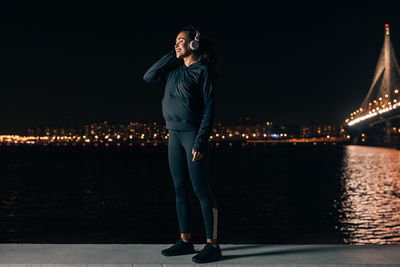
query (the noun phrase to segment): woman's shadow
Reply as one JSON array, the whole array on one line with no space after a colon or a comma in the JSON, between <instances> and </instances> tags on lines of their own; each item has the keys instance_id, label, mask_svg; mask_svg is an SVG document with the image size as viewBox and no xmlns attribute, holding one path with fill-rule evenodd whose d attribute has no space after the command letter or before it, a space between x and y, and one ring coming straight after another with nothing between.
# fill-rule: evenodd
<instances>
[{"instance_id":1,"label":"woman's shadow","mask_svg":"<svg viewBox=\"0 0 400 267\"><path fill-rule=\"evenodd\" d=\"M276 245L269 245L267 244L263 245L259 245L255 244L253 245L236 245L231 247L225 248L221 248L221 251L225 252L227 251L231 251L249 249L254 249L265 248L267 251L245 253L232 255L225 255L220 259L223 260L235 259L245 257L252 257L272 255L286 254L297 253L312 253L318 251L329 250L342 249L336 245L315 245L298 247L291 247L277 248Z\"/></svg>"}]
</instances>

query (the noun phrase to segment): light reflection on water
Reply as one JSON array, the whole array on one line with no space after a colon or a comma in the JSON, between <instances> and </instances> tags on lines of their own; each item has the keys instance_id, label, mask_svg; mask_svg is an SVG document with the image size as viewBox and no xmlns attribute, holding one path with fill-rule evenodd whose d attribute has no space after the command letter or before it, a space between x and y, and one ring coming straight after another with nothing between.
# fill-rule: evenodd
<instances>
[{"instance_id":1,"label":"light reflection on water","mask_svg":"<svg viewBox=\"0 0 400 267\"><path fill-rule=\"evenodd\" d=\"M349 145L345 147L345 153L341 173L342 190L343 190L340 203L336 203L340 214L339 220L342 226L342 230L346 237L345 242L359 244L400 244L400 151L395 149L375 147Z\"/></svg>"}]
</instances>

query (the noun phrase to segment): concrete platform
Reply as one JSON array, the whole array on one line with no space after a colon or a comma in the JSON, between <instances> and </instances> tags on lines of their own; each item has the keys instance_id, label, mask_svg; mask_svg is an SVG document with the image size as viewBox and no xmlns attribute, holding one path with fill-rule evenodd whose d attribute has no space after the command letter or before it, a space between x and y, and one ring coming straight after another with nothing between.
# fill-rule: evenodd
<instances>
[{"instance_id":1,"label":"concrete platform","mask_svg":"<svg viewBox=\"0 0 400 267\"><path fill-rule=\"evenodd\" d=\"M190 260L196 254L168 257L159 254L161 250L170 246L170 244L42 244L0 244L0 267L25 266L163 266L182 266L197 265ZM315 245L306 245L288 244L284 245L262 244L220 244L223 256L223 260L203 265L208 266L327 266L380 266L384 265L391 266L400 266L400 245ZM204 244L195 244L195 248L199 250L203 248Z\"/></svg>"}]
</instances>

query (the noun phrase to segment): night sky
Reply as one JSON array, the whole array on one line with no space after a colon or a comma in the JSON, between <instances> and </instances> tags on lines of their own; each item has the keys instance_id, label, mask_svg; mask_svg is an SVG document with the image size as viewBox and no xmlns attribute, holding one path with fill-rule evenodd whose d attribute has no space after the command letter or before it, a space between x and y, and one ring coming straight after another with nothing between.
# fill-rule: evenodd
<instances>
[{"instance_id":1,"label":"night sky","mask_svg":"<svg viewBox=\"0 0 400 267\"><path fill-rule=\"evenodd\" d=\"M400 55L400 4L383 4L378 2L374 5L365 3L361 6L304 4L293 8L287 4L279 6L232 5L228 7L184 7L183 2L173 2L165 7L124 7L70 8L53 6L48 8L1 8L0 13L1 78L0 119L0 134L22 133L29 127L40 127L46 125L78 126L87 123L106 120L110 122L151 121L163 122L161 107L164 86L160 84L148 84L141 79L147 69L172 48L180 28L188 24L198 27L202 35L208 36L217 42L221 52L220 76L215 84L216 110L215 121L238 121L241 116L248 116L253 120L287 124L308 123L342 123L350 112L358 108L368 91L384 39L384 23L391 25L391 39L396 53Z\"/></svg>"}]
</instances>

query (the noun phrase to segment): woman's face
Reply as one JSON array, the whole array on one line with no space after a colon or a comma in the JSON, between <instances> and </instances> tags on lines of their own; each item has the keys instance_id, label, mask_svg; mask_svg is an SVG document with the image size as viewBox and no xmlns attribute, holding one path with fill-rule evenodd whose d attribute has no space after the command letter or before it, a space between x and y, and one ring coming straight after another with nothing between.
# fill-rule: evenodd
<instances>
[{"instance_id":1,"label":"woman's face","mask_svg":"<svg viewBox=\"0 0 400 267\"><path fill-rule=\"evenodd\" d=\"M189 47L190 40L188 34L185 32L181 32L177 35L175 45L176 57L178 58L182 58L187 56L191 54L192 52Z\"/></svg>"}]
</instances>

